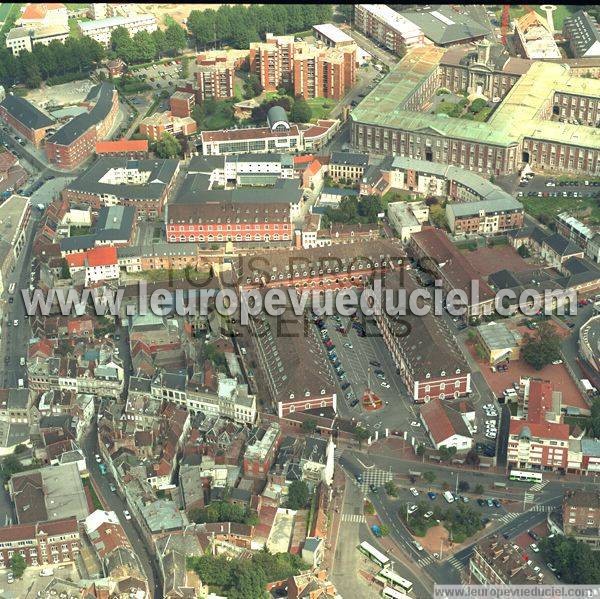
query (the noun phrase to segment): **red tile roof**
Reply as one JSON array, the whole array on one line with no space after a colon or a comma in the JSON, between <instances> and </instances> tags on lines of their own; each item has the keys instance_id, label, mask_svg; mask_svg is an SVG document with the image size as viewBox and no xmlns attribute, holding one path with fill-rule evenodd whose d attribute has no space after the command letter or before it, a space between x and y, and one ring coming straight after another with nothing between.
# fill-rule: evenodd
<instances>
[{"instance_id":1,"label":"red tile roof","mask_svg":"<svg viewBox=\"0 0 600 599\"><path fill-rule=\"evenodd\" d=\"M17 158L10 152L2 152L0 155L0 172L6 172L17 162Z\"/></svg>"},{"instance_id":2,"label":"red tile roof","mask_svg":"<svg viewBox=\"0 0 600 599\"><path fill-rule=\"evenodd\" d=\"M148 140L134 140L120 139L122 140L108 141L102 141L96 142L95 150L97 154L105 153L148 152L149 146Z\"/></svg>"},{"instance_id":3,"label":"red tile roof","mask_svg":"<svg viewBox=\"0 0 600 599\"><path fill-rule=\"evenodd\" d=\"M114 265L118 263L117 249L112 246L101 246L88 251L87 253L87 262L90 267Z\"/></svg>"},{"instance_id":4,"label":"red tile roof","mask_svg":"<svg viewBox=\"0 0 600 599\"><path fill-rule=\"evenodd\" d=\"M293 162L295 168L296 167L303 164L307 164L311 162L314 158L314 156L312 155L302 155L298 156L294 156L293 158Z\"/></svg>"},{"instance_id":5,"label":"red tile roof","mask_svg":"<svg viewBox=\"0 0 600 599\"><path fill-rule=\"evenodd\" d=\"M294 124L289 130L283 131L271 131L269 127L261 128L242 129L232 130L208 131L202 131L201 136L203 142L237 141L241 140L260 139L280 137L299 136L299 128Z\"/></svg>"},{"instance_id":6,"label":"red tile roof","mask_svg":"<svg viewBox=\"0 0 600 599\"><path fill-rule=\"evenodd\" d=\"M552 400L553 384L549 381L532 380L530 383L528 405L528 415L527 420L534 423L541 423L545 422L545 413L552 410Z\"/></svg>"},{"instance_id":7,"label":"red tile roof","mask_svg":"<svg viewBox=\"0 0 600 599\"><path fill-rule=\"evenodd\" d=\"M463 420L459 413L444 406L439 399L435 399L422 406L420 413L436 445L442 443L454 435L470 436Z\"/></svg>"},{"instance_id":8,"label":"red tile roof","mask_svg":"<svg viewBox=\"0 0 600 599\"><path fill-rule=\"evenodd\" d=\"M62 534L73 533L77 531L77 519L73 517L63 519L45 522L40 522L33 524L21 524L0 528L0 542L14 542L14 541L35 539L36 534L44 533L49 536L53 536Z\"/></svg>"},{"instance_id":9,"label":"red tile roof","mask_svg":"<svg viewBox=\"0 0 600 599\"><path fill-rule=\"evenodd\" d=\"M41 4L32 3L27 6L19 19L30 20L35 20L44 19L47 12L53 10L57 10L65 8L65 5L61 3L39 3Z\"/></svg>"},{"instance_id":10,"label":"red tile roof","mask_svg":"<svg viewBox=\"0 0 600 599\"><path fill-rule=\"evenodd\" d=\"M69 267L83 267L85 264L86 253L75 253L67 256L66 259Z\"/></svg>"},{"instance_id":11,"label":"red tile roof","mask_svg":"<svg viewBox=\"0 0 600 599\"><path fill-rule=\"evenodd\" d=\"M510 426L510 435L514 435L519 436L524 428L527 427L533 437L537 437L541 439L569 441L569 426L566 424L551 423L547 422L540 423L536 423L524 420L511 419Z\"/></svg>"}]
</instances>

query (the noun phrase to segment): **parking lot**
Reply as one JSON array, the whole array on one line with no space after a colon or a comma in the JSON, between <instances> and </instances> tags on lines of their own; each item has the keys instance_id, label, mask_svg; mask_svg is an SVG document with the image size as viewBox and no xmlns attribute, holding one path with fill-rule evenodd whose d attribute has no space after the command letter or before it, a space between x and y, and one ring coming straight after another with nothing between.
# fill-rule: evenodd
<instances>
[{"instance_id":1,"label":"parking lot","mask_svg":"<svg viewBox=\"0 0 600 599\"><path fill-rule=\"evenodd\" d=\"M171 93L175 91L176 84L181 80L181 60L173 60L166 63L157 64L134 71L134 74L140 76L149 85L154 89L158 90L165 89Z\"/></svg>"},{"instance_id":2,"label":"parking lot","mask_svg":"<svg viewBox=\"0 0 600 599\"><path fill-rule=\"evenodd\" d=\"M323 317L323 324L334 347L335 357L330 356L330 368L335 374L339 384L345 387L340 394L338 410L343 417L352 418L366 423L374 429L382 432L386 428L399 431L407 431L420 442L427 443L426 436L421 426L411 426L411 422L419 423L418 409L411 400L381 336L374 322L366 320L353 327L350 317L339 317L339 322L333 317ZM365 391L370 385L371 390L381 399L382 404L381 408L370 411L364 409L361 400ZM359 336L357 328L362 328L367 336ZM334 364L339 364L339 371L335 371ZM343 371L343 378L338 375Z\"/></svg>"}]
</instances>

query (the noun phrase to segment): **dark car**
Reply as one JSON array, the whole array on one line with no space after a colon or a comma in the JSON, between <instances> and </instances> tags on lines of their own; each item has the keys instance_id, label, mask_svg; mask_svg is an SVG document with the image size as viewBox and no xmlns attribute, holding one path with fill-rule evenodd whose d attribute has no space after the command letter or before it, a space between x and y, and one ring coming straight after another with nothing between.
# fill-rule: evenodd
<instances>
[{"instance_id":1,"label":"dark car","mask_svg":"<svg viewBox=\"0 0 600 599\"><path fill-rule=\"evenodd\" d=\"M375 369L374 372L377 375L385 375L384 371L380 369Z\"/></svg>"},{"instance_id":2,"label":"dark car","mask_svg":"<svg viewBox=\"0 0 600 599\"><path fill-rule=\"evenodd\" d=\"M356 399L350 403L350 407L354 407L358 405L359 401L360 400Z\"/></svg>"},{"instance_id":3,"label":"dark car","mask_svg":"<svg viewBox=\"0 0 600 599\"><path fill-rule=\"evenodd\" d=\"M377 486L372 483L368 485L371 492L376 493L377 491Z\"/></svg>"},{"instance_id":4,"label":"dark car","mask_svg":"<svg viewBox=\"0 0 600 599\"><path fill-rule=\"evenodd\" d=\"M342 390L346 391L345 390L350 387L350 383L348 382L346 382L341 385Z\"/></svg>"},{"instance_id":5,"label":"dark car","mask_svg":"<svg viewBox=\"0 0 600 599\"><path fill-rule=\"evenodd\" d=\"M369 364L375 367L379 368L381 367L381 363L375 360L371 360L370 359ZM378 372L377 370L374 372Z\"/></svg>"},{"instance_id":6,"label":"dark car","mask_svg":"<svg viewBox=\"0 0 600 599\"><path fill-rule=\"evenodd\" d=\"M484 507L486 505L486 501L483 499L478 497L477 502L480 507Z\"/></svg>"},{"instance_id":7,"label":"dark car","mask_svg":"<svg viewBox=\"0 0 600 599\"><path fill-rule=\"evenodd\" d=\"M502 507L501 506L500 502L496 499L492 499L492 504L493 502L494 507L498 508Z\"/></svg>"}]
</instances>

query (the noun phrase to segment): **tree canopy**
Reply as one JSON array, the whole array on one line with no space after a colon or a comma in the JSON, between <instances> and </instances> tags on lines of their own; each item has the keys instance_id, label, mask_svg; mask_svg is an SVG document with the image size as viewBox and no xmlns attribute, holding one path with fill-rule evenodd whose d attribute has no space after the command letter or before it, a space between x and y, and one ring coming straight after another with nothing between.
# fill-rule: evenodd
<instances>
[{"instance_id":1,"label":"tree canopy","mask_svg":"<svg viewBox=\"0 0 600 599\"><path fill-rule=\"evenodd\" d=\"M537 370L541 370L545 366L560 358L560 338L552 324L548 321L541 321L534 335L526 334L522 352L523 359Z\"/></svg>"},{"instance_id":2,"label":"tree canopy","mask_svg":"<svg viewBox=\"0 0 600 599\"><path fill-rule=\"evenodd\" d=\"M589 547L585 542L579 541L571 537L566 537L562 535L556 535L552 538L546 537L539 542L540 549L546 561L551 562L561 576L561 582L568 584L600 584L600 556Z\"/></svg>"},{"instance_id":3,"label":"tree canopy","mask_svg":"<svg viewBox=\"0 0 600 599\"><path fill-rule=\"evenodd\" d=\"M17 57L13 56L12 51L7 48L0 48L0 83L7 87L20 83L24 84L30 88L38 88L43 81L53 78L80 74L85 75L98 65L105 56L105 51L102 45L87 36L79 38L68 38L63 44L57 40L50 42L47 46L43 44L36 44L31 52L24 50Z\"/></svg>"},{"instance_id":4,"label":"tree canopy","mask_svg":"<svg viewBox=\"0 0 600 599\"><path fill-rule=\"evenodd\" d=\"M287 507L293 510L297 510L305 508L308 501L309 490L307 485L304 481L296 480L290 484L288 491Z\"/></svg>"},{"instance_id":5,"label":"tree canopy","mask_svg":"<svg viewBox=\"0 0 600 599\"><path fill-rule=\"evenodd\" d=\"M182 148L180 141L171 134L167 132L164 132L156 145L156 153L161 158L168 159L177 157L180 153Z\"/></svg>"},{"instance_id":6,"label":"tree canopy","mask_svg":"<svg viewBox=\"0 0 600 599\"><path fill-rule=\"evenodd\" d=\"M246 6L240 5L222 5L216 10L191 11L187 21L187 26L197 45L203 48L216 47L227 44L240 49L247 48L250 43L260 40L267 31L279 35L288 34L308 30L315 24L332 21L332 5L294 4L268 4Z\"/></svg>"},{"instance_id":7,"label":"tree canopy","mask_svg":"<svg viewBox=\"0 0 600 599\"><path fill-rule=\"evenodd\" d=\"M27 566L25 559L20 553L14 553L10 560L10 567L13 574L16 578L21 578Z\"/></svg>"},{"instance_id":8,"label":"tree canopy","mask_svg":"<svg viewBox=\"0 0 600 599\"><path fill-rule=\"evenodd\" d=\"M286 579L308 569L308 565L303 562L299 556L287 553L272 554L266 550L253 553L252 559L247 560L237 559L229 560L224 556L204 556L188 558L188 566L196 572L204 583L212 587L217 587L221 594L239 599L262 599L266 592L266 585L270 582Z\"/></svg>"},{"instance_id":9,"label":"tree canopy","mask_svg":"<svg viewBox=\"0 0 600 599\"><path fill-rule=\"evenodd\" d=\"M337 208L328 207L325 211L324 218L324 226L328 226L332 223L359 224L358 223L368 224L377 222L378 214L384 211L382 200L376 196L366 196L359 199L355 196L342 196L342 198Z\"/></svg>"},{"instance_id":10,"label":"tree canopy","mask_svg":"<svg viewBox=\"0 0 600 599\"><path fill-rule=\"evenodd\" d=\"M300 123L308 123L312 116L312 111L308 103L302 97L297 97L294 102L291 112L290 117L293 122Z\"/></svg>"},{"instance_id":11,"label":"tree canopy","mask_svg":"<svg viewBox=\"0 0 600 599\"><path fill-rule=\"evenodd\" d=\"M196 523L231 522L248 524L252 524L255 520L255 513L241 505L231 503L224 501L216 501L203 508L194 509L190 510L190 518Z\"/></svg>"}]
</instances>

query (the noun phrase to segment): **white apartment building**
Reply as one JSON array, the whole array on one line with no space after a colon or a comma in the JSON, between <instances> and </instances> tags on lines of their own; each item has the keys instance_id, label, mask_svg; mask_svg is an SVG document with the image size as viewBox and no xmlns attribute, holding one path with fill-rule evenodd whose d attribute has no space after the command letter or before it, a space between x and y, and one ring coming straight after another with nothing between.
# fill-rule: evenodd
<instances>
[{"instance_id":1,"label":"white apartment building","mask_svg":"<svg viewBox=\"0 0 600 599\"><path fill-rule=\"evenodd\" d=\"M112 32L119 27L125 27L129 32L131 36L140 31L146 31L150 33L157 30L157 21L154 15L144 13L127 16L117 16L109 18L78 23L81 34L92 38L105 46L109 46Z\"/></svg>"},{"instance_id":2,"label":"white apartment building","mask_svg":"<svg viewBox=\"0 0 600 599\"><path fill-rule=\"evenodd\" d=\"M56 40L62 43L69 37L69 28L57 25L34 28L24 26L11 29L6 36L6 47L11 50L14 56L18 56L23 50L32 51L34 45L40 44L49 45L52 41Z\"/></svg>"}]
</instances>

